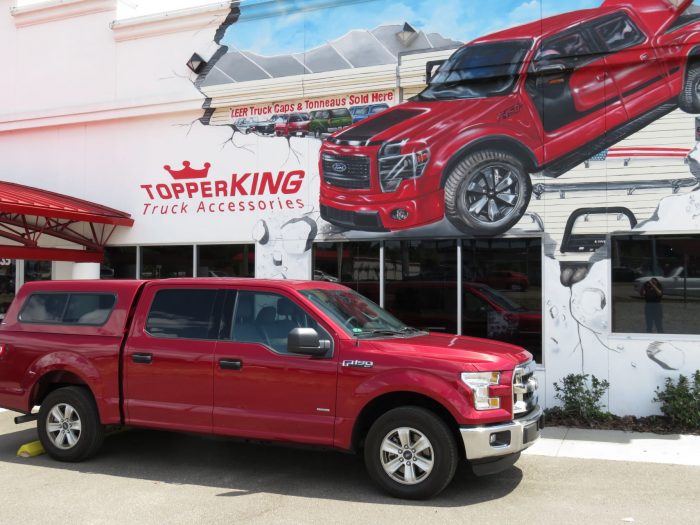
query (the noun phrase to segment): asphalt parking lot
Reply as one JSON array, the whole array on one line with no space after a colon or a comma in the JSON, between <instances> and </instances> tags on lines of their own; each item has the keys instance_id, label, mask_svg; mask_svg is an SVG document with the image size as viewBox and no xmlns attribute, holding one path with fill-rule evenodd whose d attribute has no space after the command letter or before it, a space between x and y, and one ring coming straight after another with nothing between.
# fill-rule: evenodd
<instances>
[{"instance_id":1,"label":"asphalt parking lot","mask_svg":"<svg viewBox=\"0 0 700 525\"><path fill-rule=\"evenodd\" d=\"M58 463L45 456L27 459L15 457L20 445L37 438L33 424L14 425L10 411L0 413L0 478L3 492L0 505L0 524L38 523L53 520L81 523L246 523L356 523L499 523L605 524L609 523L682 524L700 523L700 504L697 497L700 484L700 467L644 463L524 456L511 470L486 478L473 478L465 471L460 471L452 485L438 498L424 502L408 502L383 496L371 485L360 459L335 452L246 443L223 439L135 429L109 436L100 454L91 461L79 464Z\"/></svg>"}]
</instances>

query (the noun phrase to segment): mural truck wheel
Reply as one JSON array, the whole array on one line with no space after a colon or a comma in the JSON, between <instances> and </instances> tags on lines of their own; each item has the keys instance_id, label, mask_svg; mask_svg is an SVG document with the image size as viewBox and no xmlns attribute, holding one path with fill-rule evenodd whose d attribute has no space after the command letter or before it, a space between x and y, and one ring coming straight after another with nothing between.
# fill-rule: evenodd
<instances>
[{"instance_id":1,"label":"mural truck wheel","mask_svg":"<svg viewBox=\"0 0 700 525\"><path fill-rule=\"evenodd\" d=\"M519 221L525 212L530 201L532 186L529 176L520 160L511 153L495 150L485 150L469 154L456 165L449 174L445 183L445 217L456 227L466 233L483 236L499 235L507 231Z\"/></svg>"},{"instance_id":2,"label":"mural truck wheel","mask_svg":"<svg viewBox=\"0 0 700 525\"><path fill-rule=\"evenodd\" d=\"M700 63L689 64L689 65L684 86L679 96L679 105L682 110L690 114L700 113Z\"/></svg>"}]
</instances>

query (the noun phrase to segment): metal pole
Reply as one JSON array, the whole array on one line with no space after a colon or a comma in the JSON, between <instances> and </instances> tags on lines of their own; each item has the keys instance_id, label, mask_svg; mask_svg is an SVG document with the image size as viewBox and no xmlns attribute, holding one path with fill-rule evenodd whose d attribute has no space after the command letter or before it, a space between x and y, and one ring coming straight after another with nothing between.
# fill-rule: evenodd
<instances>
[{"instance_id":1,"label":"metal pole","mask_svg":"<svg viewBox=\"0 0 700 525\"><path fill-rule=\"evenodd\" d=\"M385 258L384 247L384 242L380 242L379 251L379 299L380 307L384 308L385 296L384 288L385 284L385 272L384 270L385 264L384 256Z\"/></svg>"},{"instance_id":2,"label":"metal pole","mask_svg":"<svg viewBox=\"0 0 700 525\"><path fill-rule=\"evenodd\" d=\"M462 281L463 277L462 272L462 244L461 240L457 240L457 291L456 289L457 296L457 334L462 336Z\"/></svg>"}]
</instances>

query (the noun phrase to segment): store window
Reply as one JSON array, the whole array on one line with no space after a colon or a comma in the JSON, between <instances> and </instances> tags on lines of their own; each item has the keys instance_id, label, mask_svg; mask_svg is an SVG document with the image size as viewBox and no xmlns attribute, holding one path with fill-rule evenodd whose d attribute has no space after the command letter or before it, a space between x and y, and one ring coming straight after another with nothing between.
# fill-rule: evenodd
<instances>
[{"instance_id":1,"label":"store window","mask_svg":"<svg viewBox=\"0 0 700 525\"><path fill-rule=\"evenodd\" d=\"M16 261L11 259L0 259L0 320L4 319L6 313L15 296L16 280Z\"/></svg>"},{"instance_id":2,"label":"store window","mask_svg":"<svg viewBox=\"0 0 700 525\"><path fill-rule=\"evenodd\" d=\"M457 240L426 241L422 240L385 241L384 269L385 273L385 308L402 321L411 326L426 330L451 333L457 333Z\"/></svg>"},{"instance_id":3,"label":"store window","mask_svg":"<svg viewBox=\"0 0 700 525\"><path fill-rule=\"evenodd\" d=\"M700 312L700 235L678 235L674 236L612 236L612 323L614 333L647 333L696 334L700 333L697 323Z\"/></svg>"},{"instance_id":4,"label":"store window","mask_svg":"<svg viewBox=\"0 0 700 525\"><path fill-rule=\"evenodd\" d=\"M104 260L100 269L100 279L135 279L137 276L136 268L137 260L136 247L106 247L104 250Z\"/></svg>"},{"instance_id":5,"label":"store window","mask_svg":"<svg viewBox=\"0 0 700 525\"><path fill-rule=\"evenodd\" d=\"M46 261L24 260L24 282L51 280L52 276L52 261Z\"/></svg>"},{"instance_id":6,"label":"store window","mask_svg":"<svg viewBox=\"0 0 700 525\"><path fill-rule=\"evenodd\" d=\"M185 246L150 246L141 248L141 266L140 277L144 279L177 278L176 277L193 277L193 248L190 244Z\"/></svg>"},{"instance_id":7,"label":"store window","mask_svg":"<svg viewBox=\"0 0 700 525\"><path fill-rule=\"evenodd\" d=\"M462 240L462 334L505 341L524 347L530 351L538 362L542 362L541 271L541 239L490 239L486 240Z\"/></svg>"},{"instance_id":8,"label":"store window","mask_svg":"<svg viewBox=\"0 0 700 525\"><path fill-rule=\"evenodd\" d=\"M380 242L323 242L314 244L313 251L313 279L340 283L353 289L377 303L379 302L380 262Z\"/></svg>"},{"instance_id":9,"label":"store window","mask_svg":"<svg viewBox=\"0 0 700 525\"><path fill-rule=\"evenodd\" d=\"M197 277L255 277L255 244L242 244L240 245L209 245L197 247Z\"/></svg>"}]
</instances>

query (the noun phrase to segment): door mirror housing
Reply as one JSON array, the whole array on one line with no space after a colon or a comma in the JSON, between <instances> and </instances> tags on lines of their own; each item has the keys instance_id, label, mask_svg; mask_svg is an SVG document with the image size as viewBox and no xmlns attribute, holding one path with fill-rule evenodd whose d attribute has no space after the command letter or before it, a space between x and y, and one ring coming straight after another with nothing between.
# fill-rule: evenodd
<instances>
[{"instance_id":1,"label":"door mirror housing","mask_svg":"<svg viewBox=\"0 0 700 525\"><path fill-rule=\"evenodd\" d=\"M312 328L297 327L289 332L287 340L287 348L289 353L294 354L306 355L314 357L320 357L325 356L330 346L330 341L320 341L318 332Z\"/></svg>"}]
</instances>

